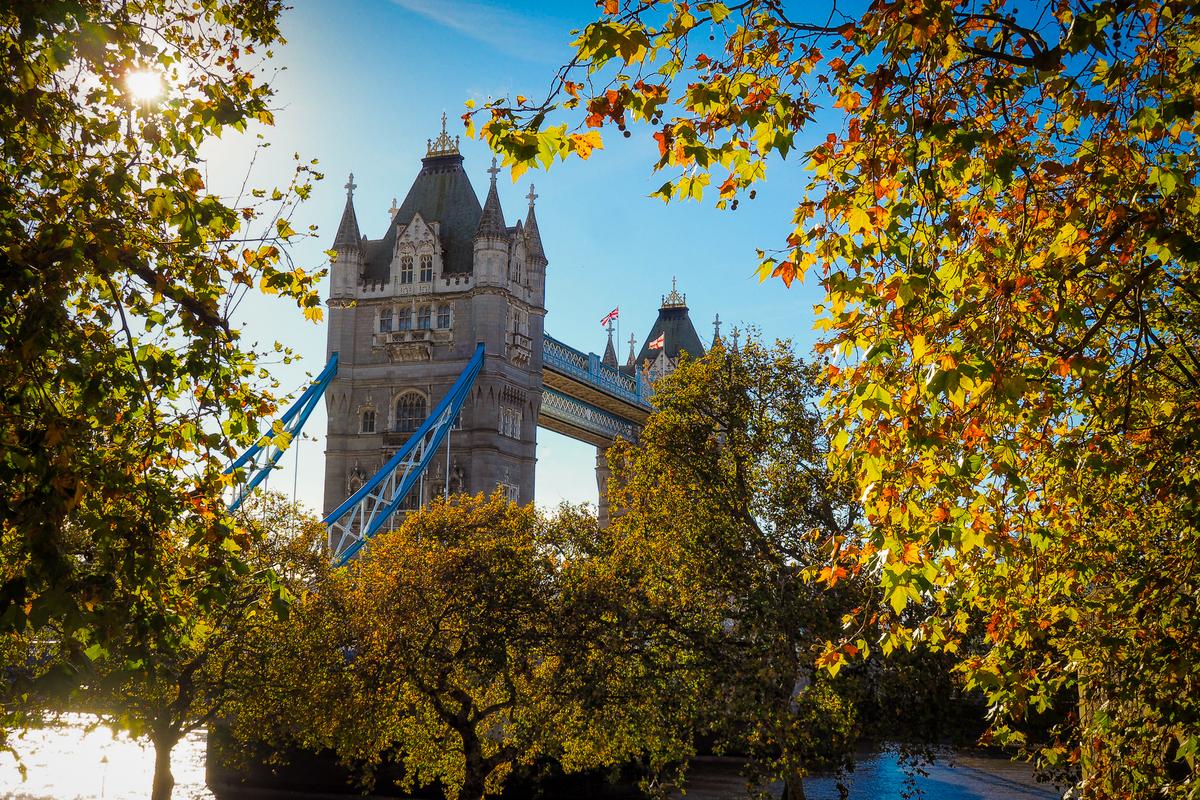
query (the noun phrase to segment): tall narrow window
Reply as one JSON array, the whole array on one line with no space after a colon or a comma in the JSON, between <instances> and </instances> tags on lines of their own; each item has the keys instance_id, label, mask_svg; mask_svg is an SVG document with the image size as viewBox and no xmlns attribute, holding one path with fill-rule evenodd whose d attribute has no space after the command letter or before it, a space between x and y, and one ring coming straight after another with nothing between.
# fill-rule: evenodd
<instances>
[{"instance_id":1,"label":"tall narrow window","mask_svg":"<svg viewBox=\"0 0 1200 800\"><path fill-rule=\"evenodd\" d=\"M426 416L426 402L423 396L415 392L406 392L398 398L396 403L395 426L395 431L403 433L411 433L417 430L424 421Z\"/></svg>"},{"instance_id":2,"label":"tall narrow window","mask_svg":"<svg viewBox=\"0 0 1200 800\"><path fill-rule=\"evenodd\" d=\"M401 284L412 284L414 280L414 273L413 258L409 255L401 256L400 281Z\"/></svg>"},{"instance_id":3,"label":"tall narrow window","mask_svg":"<svg viewBox=\"0 0 1200 800\"><path fill-rule=\"evenodd\" d=\"M393 310L390 306L380 311L379 320L379 331L384 333L393 331Z\"/></svg>"},{"instance_id":4,"label":"tall narrow window","mask_svg":"<svg viewBox=\"0 0 1200 800\"><path fill-rule=\"evenodd\" d=\"M427 283L433 281L433 259L432 255L426 254L420 255L420 282Z\"/></svg>"},{"instance_id":5,"label":"tall narrow window","mask_svg":"<svg viewBox=\"0 0 1200 800\"><path fill-rule=\"evenodd\" d=\"M423 305L418 308L417 315L417 328L423 330L427 330L431 328L431 307L427 305Z\"/></svg>"},{"instance_id":6,"label":"tall narrow window","mask_svg":"<svg viewBox=\"0 0 1200 800\"><path fill-rule=\"evenodd\" d=\"M502 407L500 420L499 433L504 436L516 439L520 439L521 436L522 412L517 409Z\"/></svg>"},{"instance_id":7,"label":"tall narrow window","mask_svg":"<svg viewBox=\"0 0 1200 800\"><path fill-rule=\"evenodd\" d=\"M440 329L445 329L450 327L451 319L451 310L449 304L443 304L438 307L437 320L437 327Z\"/></svg>"},{"instance_id":8,"label":"tall narrow window","mask_svg":"<svg viewBox=\"0 0 1200 800\"><path fill-rule=\"evenodd\" d=\"M411 310L408 308L403 308L399 310L397 321L398 324L397 329L403 331L411 330L412 326L412 319Z\"/></svg>"},{"instance_id":9,"label":"tall narrow window","mask_svg":"<svg viewBox=\"0 0 1200 800\"><path fill-rule=\"evenodd\" d=\"M375 433L376 427L376 412L372 409L367 409L362 412L360 429L361 433L368 434Z\"/></svg>"}]
</instances>

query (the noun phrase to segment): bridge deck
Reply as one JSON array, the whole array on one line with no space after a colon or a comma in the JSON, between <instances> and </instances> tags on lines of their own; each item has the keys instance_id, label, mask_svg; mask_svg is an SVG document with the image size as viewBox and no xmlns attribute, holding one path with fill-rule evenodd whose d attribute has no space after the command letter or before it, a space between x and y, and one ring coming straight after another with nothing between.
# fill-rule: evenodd
<instances>
[{"instance_id":1,"label":"bridge deck","mask_svg":"<svg viewBox=\"0 0 1200 800\"><path fill-rule=\"evenodd\" d=\"M539 423L542 427L603 447L608 445L618 436L633 441L650 413L650 388L638 375L630 376L602 363L595 353L583 353L545 334L543 356L543 400Z\"/></svg>"}]
</instances>

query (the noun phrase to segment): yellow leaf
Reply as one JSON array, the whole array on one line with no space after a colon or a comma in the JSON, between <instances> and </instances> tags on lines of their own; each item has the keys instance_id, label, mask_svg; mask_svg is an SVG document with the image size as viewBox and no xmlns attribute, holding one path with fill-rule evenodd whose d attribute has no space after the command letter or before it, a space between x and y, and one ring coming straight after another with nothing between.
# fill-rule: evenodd
<instances>
[{"instance_id":1,"label":"yellow leaf","mask_svg":"<svg viewBox=\"0 0 1200 800\"><path fill-rule=\"evenodd\" d=\"M915 362L920 362L923 358L927 351L927 344L924 335L919 335L914 336L911 343L912 359Z\"/></svg>"},{"instance_id":2,"label":"yellow leaf","mask_svg":"<svg viewBox=\"0 0 1200 800\"><path fill-rule=\"evenodd\" d=\"M587 160L594 149L603 149L602 137L598 131L590 131L580 134L572 134L570 138L571 148L581 159Z\"/></svg>"},{"instance_id":3,"label":"yellow leaf","mask_svg":"<svg viewBox=\"0 0 1200 800\"><path fill-rule=\"evenodd\" d=\"M864 232L872 228L871 221L869 213L863 209L856 207L852 207L847 211L846 216L850 231L850 233Z\"/></svg>"}]
</instances>

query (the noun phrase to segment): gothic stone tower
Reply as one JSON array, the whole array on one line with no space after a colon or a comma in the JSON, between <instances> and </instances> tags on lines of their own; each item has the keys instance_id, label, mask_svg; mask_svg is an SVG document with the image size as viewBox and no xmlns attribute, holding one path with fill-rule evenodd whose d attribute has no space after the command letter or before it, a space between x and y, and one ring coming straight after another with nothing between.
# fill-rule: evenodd
<instances>
[{"instance_id":1,"label":"gothic stone tower","mask_svg":"<svg viewBox=\"0 0 1200 800\"><path fill-rule=\"evenodd\" d=\"M433 459L423 484L424 500L444 490L448 479L450 491L491 492L497 487L522 504L533 500L537 416L540 405L546 261L536 221L532 186L527 217L512 227L506 226L497 191L494 161L488 195L482 207L464 169L457 138L447 136L443 114L441 135L430 143L419 172L401 206L391 208L390 225L378 241L361 236L353 204L353 175L348 183L346 205L333 247L337 254L331 269L328 352L339 352L339 372L327 394L328 419L324 510L328 514L353 492L401 446L449 390L480 342L485 342L485 364L451 434L449 476L442 456ZM419 498L410 496L404 506L415 507Z\"/></svg>"}]
</instances>

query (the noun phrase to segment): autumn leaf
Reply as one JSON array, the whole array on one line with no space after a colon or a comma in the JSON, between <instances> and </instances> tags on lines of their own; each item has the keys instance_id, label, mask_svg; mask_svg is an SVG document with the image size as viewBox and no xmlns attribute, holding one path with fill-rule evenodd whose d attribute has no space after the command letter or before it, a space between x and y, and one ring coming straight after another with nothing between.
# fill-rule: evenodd
<instances>
[{"instance_id":1,"label":"autumn leaf","mask_svg":"<svg viewBox=\"0 0 1200 800\"><path fill-rule=\"evenodd\" d=\"M572 134L570 138L572 148L577 155L584 160L588 159L594 149L603 149L601 134L596 131L590 131L582 134Z\"/></svg>"}]
</instances>

